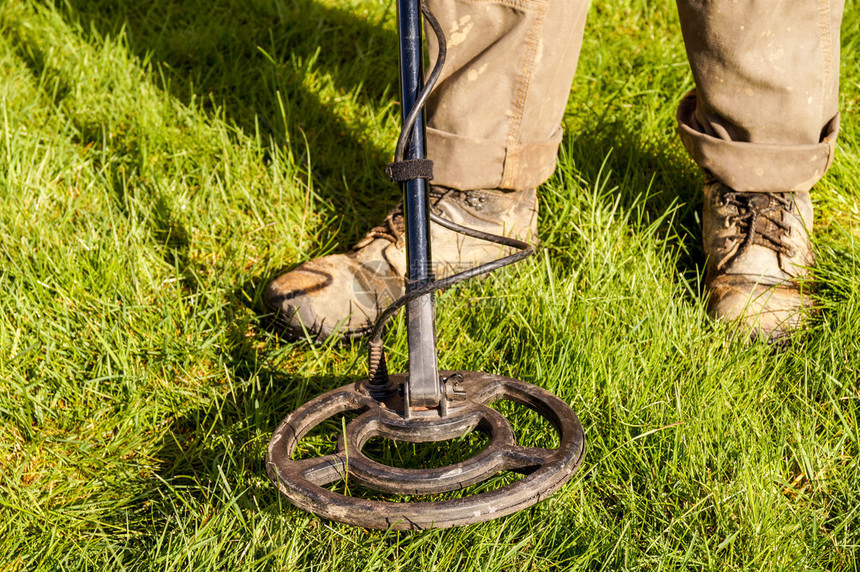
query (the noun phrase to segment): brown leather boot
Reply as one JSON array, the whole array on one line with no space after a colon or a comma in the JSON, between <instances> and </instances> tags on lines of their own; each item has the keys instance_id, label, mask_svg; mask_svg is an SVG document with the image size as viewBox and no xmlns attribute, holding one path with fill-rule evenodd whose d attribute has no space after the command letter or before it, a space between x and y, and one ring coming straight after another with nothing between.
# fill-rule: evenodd
<instances>
[{"instance_id":1,"label":"brown leather boot","mask_svg":"<svg viewBox=\"0 0 860 572\"><path fill-rule=\"evenodd\" d=\"M716 318L735 321L737 329L753 338L763 337L771 341L779 341L801 327L812 306L808 273L815 261L810 241L813 221L813 212L809 192L759 193L738 193L715 180L705 183L705 198L703 218L704 249L708 257L706 283L710 296L708 307L709 313Z\"/></svg>"},{"instance_id":2,"label":"brown leather boot","mask_svg":"<svg viewBox=\"0 0 860 572\"><path fill-rule=\"evenodd\" d=\"M404 279L406 266L403 212L399 206L386 217L382 225L375 227L347 253L331 255L311 260L280 276L270 283L264 294L265 307L274 314L276 327L282 330L286 337L295 338L304 336L305 332L319 342L334 336L348 338L368 334L381 311L405 292ZM431 207L435 213L458 224L486 232L504 235L528 241L535 241L537 233L537 202L534 190L520 192L492 190L457 191L431 186L430 193ZM498 258L507 252L502 246L455 233L431 223L431 251L435 274L437 278Z\"/></svg>"}]
</instances>

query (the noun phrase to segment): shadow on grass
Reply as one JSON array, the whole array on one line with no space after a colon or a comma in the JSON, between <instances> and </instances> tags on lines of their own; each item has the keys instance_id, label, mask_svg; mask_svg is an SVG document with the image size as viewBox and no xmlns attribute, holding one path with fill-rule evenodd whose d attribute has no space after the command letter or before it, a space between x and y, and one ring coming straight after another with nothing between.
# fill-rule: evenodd
<instances>
[{"instance_id":1,"label":"shadow on grass","mask_svg":"<svg viewBox=\"0 0 860 572\"><path fill-rule=\"evenodd\" d=\"M182 102L220 114L249 134L258 130L275 145L289 145L297 164L311 161L317 192L344 217L335 239L342 247L352 243L366 228L377 222L397 199L398 191L381 174L391 151L370 140L365 125L339 114L333 101L323 101L313 86L324 73L340 94L354 95L358 103L379 110L397 98L397 39L392 27L394 15L392 6L364 16L348 7L336 9L313 0L274 0L252 3L227 0L205 3L158 0L147 3L105 0L64 0L67 15L103 36L126 35L132 50L141 60L154 62L163 79L162 86ZM647 211L657 216L675 199L697 209L701 183L690 162L681 160L675 149L666 150L644 143L634 127L617 122L600 124L574 136L568 150L585 180L592 182L609 172L609 181L622 194L622 206L628 206L651 186ZM687 207L680 222L686 228L696 228Z\"/></svg>"},{"instance_id":2,"label":"shadow on grass","mask_svg":"<svg viewBox=\"0 0 860 572\"><path fill-rule=\"evenodd\" d=\"M644 140L642 133L622 120L594 125L585 131L568 134L565 151L586 185L604 185L608 189L614 189L612 197L617 199L623 213L643 208L640 224L647 226L663 218L668 210L675 209L673 216L667 218L658 229L657 236L668 240L680 248L677 267L679 272L695 282L699 280L699 271L704 263L704 255L701 245L702 174L686 154L676 137L668 147L662 140Z\"/></svg>"},{"instance_id":3,"label":"shadow on grass","mask_svg":"<svg viewBox=\"0 0 860 572\"><path fill-rule=\"evenodd\" d=\"M352 243L369 223L381 218L397 199L398 190L383 177L383 172L391 151L374 143L362 122L345 117L336 100L325 100L319 94L319 83L330 80L337 94L354 97L356 102L376 110L384 109L397 97L397 39L390 26L382 25L394 17L390 5L378 14L362 17L349 10L326 6L311 0L291 0L248 3L230 0L203 3L160 0L146 3L105 0L64 0L65 16L101 36L126 35L131 49L142 61L151 61L162 78L161 87L182 102L224 117L249 135L259 131L263 141L289 146L297 164L311 164L317 193L344 215L345 222L337 232L336 240L343 246Z\"/></svg>"}]
</instances>

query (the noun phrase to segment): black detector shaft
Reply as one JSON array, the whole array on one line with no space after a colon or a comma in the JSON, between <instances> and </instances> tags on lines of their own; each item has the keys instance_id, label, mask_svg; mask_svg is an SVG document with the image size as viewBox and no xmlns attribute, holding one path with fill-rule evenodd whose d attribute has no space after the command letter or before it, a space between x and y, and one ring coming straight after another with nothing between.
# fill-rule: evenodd
<instances>
[{"instance_id":1,"label":"black detector shaft","mask_svg":"<svg viewBox=\"0 0 860 572\"><path fill-rule=\"evenodd\" d=\"M403 126L408 132L405 155L406 160L426 159L424 112L419 108L413 127L409 129L408 118L418 102L423 85L423 47L420 4L415 0L397 0L398 30L400 41L401 97ZM419 296L407 304L407 333L409 364L407 402L410 407L437 407L441 403L435 339L435 305L433 292ZM408 293L428 284L434 280L431 258L428 189L427 178L416 178L401 183L406 227L407 274L406 289Z\"/></svg>"}]
</instances>

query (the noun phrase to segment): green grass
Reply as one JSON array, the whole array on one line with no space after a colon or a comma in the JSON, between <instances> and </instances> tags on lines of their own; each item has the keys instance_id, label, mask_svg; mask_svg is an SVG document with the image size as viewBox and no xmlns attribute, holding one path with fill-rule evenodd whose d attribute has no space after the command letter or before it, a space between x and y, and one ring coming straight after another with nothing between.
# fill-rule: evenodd
<instances>
[{"instance_id":1,"label":"green grass","mask_svg":"<svg viewBox=\"0 0 860 572\"><path fill-rule=\"evenodd\" d=\"M389 209L399 193L381 175L395 141L399 116L393 6L390 2L308 0L196 1L8 0L0 4L0 456L0 570L856 570L860 548L860 463L858 453L860 353L860 133L860 19L850 2L843 28L842 129L838 161L816 190L821 318L783 352L727 340L725 328L708 320L701 301L700 176L675 137L674 105L692 83L672 5L631 0L595 4L565 123L567 130L557 173L541 190L541 250L533 260L488 279L440 295L438 326L441 365L511 375L546 387L570 403L581 417L589 439L584 465L567 487L534 509L497 521L452 530L405 533L370 531L323 521L286 504L266 478L262 457L277 421L306 400L365 373L363 345L285 343L265 329L258 296L271 276L304 260L349 245ZM408 463L441 461L431 448L402 446L375 454ZM405 367L405 331L401 320L387 338L392 370ZM338 427L307 440L306 455L331 447ZM537 443L550 436L535 420L522 416L520 425ZM467 439L454 444L458 455L481 444Z\"/></svg>"}]
</instances>

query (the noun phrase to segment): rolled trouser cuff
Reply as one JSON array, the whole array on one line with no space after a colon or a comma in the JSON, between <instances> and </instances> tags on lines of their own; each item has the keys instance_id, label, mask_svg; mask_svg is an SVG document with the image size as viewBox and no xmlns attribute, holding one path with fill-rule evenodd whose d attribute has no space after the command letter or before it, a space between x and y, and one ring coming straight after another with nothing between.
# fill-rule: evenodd
<instances>
[{"instance_id":1,"label":"rolled trouser cuff","mask_svg":"<svg viewBox=\"0 0 860 572\"><path fill-rule=\"evenodd\" d=\"M491 139L472 138L427 127L426 132L428 155L434 162L434 184L458 190L487 189L505 189L521 191L533 189L547 180L555 170L557 153L564 132L560 126L550 140L538 142L508 143Z\"/></svg>"},{"instance_id":2,"label":"rolled trouser cuff","mask_svg":"<svg viewBox=\"0 0 860 572\"><path fill-rule=\"evenodd\" d=\"M726 140L707 134L696 117L696 95L692 93L683 99L678 109L677 118L681 138L686 148L698 165L725 185L738 192L807 192L823 177L833 160L840 119L838 113L825 125L820 142L815 144L791 145L775 145Z\"/></svg>"}]
</instances>

